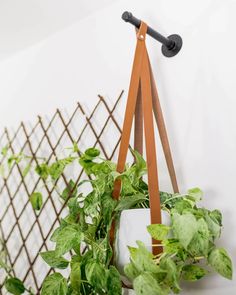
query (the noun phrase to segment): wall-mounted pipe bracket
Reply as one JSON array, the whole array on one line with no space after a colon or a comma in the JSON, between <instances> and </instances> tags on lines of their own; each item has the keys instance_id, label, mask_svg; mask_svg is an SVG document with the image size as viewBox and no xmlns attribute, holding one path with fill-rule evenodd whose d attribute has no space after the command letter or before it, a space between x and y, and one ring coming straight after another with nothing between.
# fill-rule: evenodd
<instances>
[{"instance_id":1,"label":"wall-mounted pipe bracket","mask_svg":"<svg viewBox=\"0 0 236 295\"><path fill-rule=\"evenodd\" d=\"M176 55L180 50L182 47L182 39L179 35L175 34L173 34L167 37L167 38L162 35L153 29L149 26L147 28L147 34L159 42L162 43L162 52L164 56L168 57L172 57ZM132 13L126 11L122 14L122 18L125 22L129 22L137 28L139 28L141 24L141 20L133 16Z\"/></svg>"}]
</instances>

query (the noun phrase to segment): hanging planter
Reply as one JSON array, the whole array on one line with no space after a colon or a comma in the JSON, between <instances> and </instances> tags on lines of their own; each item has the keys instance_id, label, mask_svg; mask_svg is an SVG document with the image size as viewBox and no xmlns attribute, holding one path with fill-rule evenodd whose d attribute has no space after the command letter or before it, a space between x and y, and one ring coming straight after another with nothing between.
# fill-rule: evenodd
<instances>
[{"instance_id":1,"label":"hanging planter","mask_svg":"<svg viewBox=\"0 0 236 295\"><path fill-rule=\"evenodd\" d=\"M136 247L137 245L136 241L142 241L150 252L152 251L152 239L150 235L147 230L147 228L150 224L150 208L137 208L139 209L134 209L122 210L119 221L119 225L117 229L115 247L116 265L120 273L124 276L124 268L130 261L130 254L129 250L127 246ZM168 226L170 225L170 216L166 211L162 210L162 223ZM128 284L127 280L125 284Z\"/></svg>"},{"instance_id":2,"label":"hanging planter","mask_svg":"<svg viewBox=\"0 0 236 295\"><path fill-rule=\"evenodd\" d=\"M227 279L232 279L232 263L225 249L216 247L215 242L220 236L222 224L222 216L219 210L215 210L211 211L197 206L202 197L202 193L200 189L196 188L190 190L184 195L177 194L173 195L161 193L162 199L162 208L168 211L170 215L163 215L164 224L156 224L152 225L148 224L144 227L141 221L148 223L148 214L150 213L148 209L133 209L122 212L121 217L120 227L117 234L117 247L119 255L117 259L117 267L122 275L122 279L126 286L133 287L137 294L161 294L182 293L181 286L183 281L196 282L210 273L211 268ZM164 248L157 256L152 254L151 236L161 241L155 246ZM124 246L127 241L129 251L128 254ZM136 237L140 239L135 241ZM131 230L132 234L128 235Z\"/></svg>"}]
</instances>

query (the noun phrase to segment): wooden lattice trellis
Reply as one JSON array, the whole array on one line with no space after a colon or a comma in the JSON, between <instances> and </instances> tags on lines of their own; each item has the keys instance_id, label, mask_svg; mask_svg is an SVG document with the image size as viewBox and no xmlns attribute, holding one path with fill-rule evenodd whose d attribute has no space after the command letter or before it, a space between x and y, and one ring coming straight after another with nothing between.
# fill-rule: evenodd
<instances>
[{"instance_id":1,"label":"wooden lattice trellis","mask_svg":"<svg viewBox=\"0 0 236 295\"><path fill-rule=\"evenodd\" d=\"M26 286L32 286L33 290L38 294L42 283L45 277L54 270L49 268L39 255L40 251L50 250L52 243L49 239L52 233L59 223L59 221L65 212L64 206L59 200L55 187L45 182L31 171L25 176L23 174L21 164L15 162L0 180L0 237L3 241L7 256L7 262L12 269L15 276L20 278L24 282ZM21 152L29 156L29 164L37 165L40 158L45 157L49 163L54 159L60 157L65 151L65 147L70 147L75 141L81 149L93 146L97 146L102 152L105 158L109 159L113 158L117 150L120 140L121 129L116 113L123 91L112 107L100 95L98 102L89 116L79 102L71 115L64 111L56 110L55 114L49 119L38 117L37 121L33 126L22 122L15 132L11 132L6 127L0 138L0 147L8 146L10 153L15 154ZM81 168L75 168L62 174L57 183L57 187L62 188L68 185L69 180L72 174L77 183L85 177ZM38 213L34 211L29 201L30 194L37 190L41 190L44 197L43 207ZM7 294L3 284L7 273L0 269L0 294ZM0 164L3 164L7 156L2 156Z\"/></svg>"}]
</instances>

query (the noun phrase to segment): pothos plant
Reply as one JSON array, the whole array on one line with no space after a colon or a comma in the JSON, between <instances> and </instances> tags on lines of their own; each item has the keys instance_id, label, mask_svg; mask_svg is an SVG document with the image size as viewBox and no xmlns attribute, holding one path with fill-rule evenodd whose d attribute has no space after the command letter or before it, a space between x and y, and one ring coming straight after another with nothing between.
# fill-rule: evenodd
<instances>
[{"instance_id":1,"label":"pothos plant","mask_svg":"<svg viewBox=\"0 0 236 295\"><path fill-rule=\"evenodd\" d=\"M52 250L40 253L43 260L51 267L58 270L45 278L41 291L41 295L98 294L122 295L122 283L120 274L115 266L113 248L110 242L110 231L113 220L119 221L119 217L122 210L134 208L149 208L148 184L143 180L147 170L145 161L136 151L132 151L136 161L131 165L127 164L123 173L117 173L116 164L100 157L100 152L95 148L89 148L84 153L80 152L75 143L69 157L60 159L49 165L46 161L42 161L35 169L36 173L45 181L51 180L54 184L70 163L77 161L82 166L89 179L77 184L71 179L63 191L59 193L60 198L68 208L68 215L61 220L60 226L55 230L50 239L56 244ZM177 294L181 292L181 281L196 281L207 275L212 269L227 279L232 279L232 261L224 248L217 248L215 241L220 237L222 225L222 216L219 210L210 210L197 206L203 195L201 189L195 188L183 194L160 193L162 210L168 211L172 225L157 224L149 225L147 229L151 236L160 242L153 247L162 247L163 251L157 255L150 253L141 241L137 241L137 247L129 247L130 255L130 263L124 267L124 272L132 284L137 295L165 295L173 293ZM20 279L10 277L6 281L5 285L8 291L13 294L22 294L26 289ZM31 204L35 210L40 210L43 203L43 195L39 192L34 192L30 198ZM118 178L122 181L120 200L113 200L112 195L114 183ZM66 278L59 272L63 269L69 269L69 274ZM90 183L91 187L89 192L83 188L85 183ZM10 155L11 163L18 160L17 155ZM21 155L21 159L27 159ZM32 292L30 288L27 292Z\"/></svg>"}]
</instances>

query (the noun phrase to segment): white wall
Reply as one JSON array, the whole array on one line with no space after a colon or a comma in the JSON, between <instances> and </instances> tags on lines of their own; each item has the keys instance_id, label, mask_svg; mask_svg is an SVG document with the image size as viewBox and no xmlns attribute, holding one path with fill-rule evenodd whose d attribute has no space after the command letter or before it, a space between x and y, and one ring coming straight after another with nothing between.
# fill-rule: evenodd
<instances>
[{"instance_id":1,"label":"white wall","mask_svg":"<svg viewBox=\"0 0 236 295\"><path fill-rule=\"evenodd\" d=\"M102 1L102 7L97 6L97 1L72 1L74 5L66 6L68 2L60 0L60 16L67 14L64 19L58 16L56 2L48 8L53 14L42 13L42 9L46 7L47 3L41 4L41 10L30 12L34 9L25 0L25 9L18 10L21 17L13 18L17 8L6 4L0 8L8 9L9 18L12 10L11 27L1 28L0 38L5 37L4 48L0 47L0 98L1 102L0 115L0 125L16 126L20 120L31 120L38 114L50 114L57 107L72 107L78 100L85 103L89 109L94 104L98 93L103 94L110 102L117 97L121 89L125 89L127 94L135 43L134 28L120 20L123 10L129 10L164 34L178 33L183 37L184 45L180 53L170 60L161 55L160 45L148 38L148 46L168 129L181 190L196 186L200 187L206 192L204 204L212 208L220 208L224 214L224 231L221 244L226 245L236 264L236 233L235 229L236 219L236 195L235 191L236 173L236 100L235 96L236 88L236 58L235 54L236 42L234 37L236 33L236 0L154 0L144 1L138 0ZM236 281L230 282L218 277L203 283L204 287L198 286L196 293L191 290L191 294L213 294L223 294L233 294L236 290ZM167 175L162 155L158 157L161 168L161 183L166 188ZM78 16L82 3L86 13ZM42 15L48 17L41 28ZM24 28L31 28L22 30L21 19L26 19L27 23L23 22ZM17 44L13 51L12 44ZM1 9L0 15L6 13ZM24 44L20 45L21 39Z\"/></svg>"}]
</instances>

